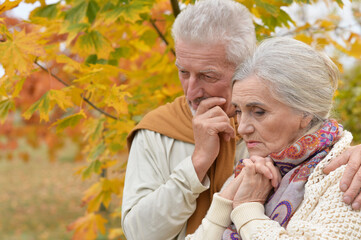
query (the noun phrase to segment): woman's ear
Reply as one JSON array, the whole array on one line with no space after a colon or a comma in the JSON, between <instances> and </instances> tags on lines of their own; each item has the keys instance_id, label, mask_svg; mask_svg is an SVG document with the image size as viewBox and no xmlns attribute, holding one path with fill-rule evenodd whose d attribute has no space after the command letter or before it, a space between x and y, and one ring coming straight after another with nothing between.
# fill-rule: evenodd
<instances>
[{"instance_id":1,"label":"woman's ear","mask_svg":"<svg viewBox=\"0 0 361 240\"><path fill-rule=\"evenodd\" d=\"M305 113L304 112L303 117L301 120L300 125L301 129L307 128L312 120L313 118L313 116L309 114Z\"/></svg>"}]
</instances>

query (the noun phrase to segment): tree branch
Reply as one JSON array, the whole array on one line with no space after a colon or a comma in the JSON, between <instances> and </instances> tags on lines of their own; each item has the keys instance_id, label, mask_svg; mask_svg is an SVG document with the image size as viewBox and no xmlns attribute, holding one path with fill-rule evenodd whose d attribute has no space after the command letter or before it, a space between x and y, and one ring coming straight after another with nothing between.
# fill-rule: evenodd
<instances>
[{"instance_id":1,"label":"tree branch","mask_svg":"<svg viewBox=\"0 0 361 240\"><path fill-rule=\"evenodd\" d=\"M173 12L174 17L176 18L180 12L180 10L178 0L170 0Z\"/></svg>"},{"instance_id":2,"label":"tree branch","mask_svg":"<svg viewBox=\"0 0 361 240\"><path fill-rule=\"evenodd\" d=\"M82 99L92 107L99 112L104 115L115 120L118 120L118 118L104 111L96 106L87 98L82 95L81 94ZM67 83L63 80L54 74L49 70L38 63L37 58L34 62L36 65L40 67L43 71L47 72L53 77L65 86L69 86L71 85Z\"/></svg>"},{"instance_id":3,"label":"tree branch","mask_svg":"<svg viewBox=\"0 0 361 240\"><path fill-rule=\"evenodd\" d=\"M154 29L155 29L159 36L166 45L169 46L169 42L166 40L165 36L164 36L156 25L154 20L152 19L150 19L150 23L151 23ZM170 50L173 54L175 57L175 53L174 49L170 49Z\"/></svg>"}]
</instances>

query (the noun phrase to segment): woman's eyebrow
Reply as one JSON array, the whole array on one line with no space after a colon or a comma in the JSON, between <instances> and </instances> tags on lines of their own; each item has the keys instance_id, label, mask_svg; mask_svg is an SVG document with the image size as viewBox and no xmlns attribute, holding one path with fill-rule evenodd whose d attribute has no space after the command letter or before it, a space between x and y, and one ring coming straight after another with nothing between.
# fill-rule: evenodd
<instances>
[{"instance_id":1,"label":"woman's eyebrow","mask_svg":"<svg viewBox=\"0 0 361 240\"><path fill-rule=\"evenodd\" d=\"M250 102L252 103L247 103L246 106L247 107L262 106L266 106L266 104L259 102Z\"/></svg>"}]
</instances>

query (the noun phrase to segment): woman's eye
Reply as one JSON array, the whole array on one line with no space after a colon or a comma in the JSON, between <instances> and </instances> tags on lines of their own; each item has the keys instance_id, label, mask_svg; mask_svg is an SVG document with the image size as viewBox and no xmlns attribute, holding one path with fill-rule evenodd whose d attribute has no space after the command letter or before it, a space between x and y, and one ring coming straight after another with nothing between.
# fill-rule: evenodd
<instances>
[{"instance_id":1,"label":"woman's eye","mask_svg":"<svg viewBox=\"0 0 361 240\"><path fill-rule=\"evenodd\" d=\"M235 110L235 114L237 115L241 115L242 111L240 110Z\"/></svg>"},{"instance_id":2,"label":"woman's eye","mask_svg":"<svg viewBox=\"0 0 361 240\"><path fill-rule=\"evenodd\" d=\"M254 113L254 114L258 116L262 116L266 113L265 112L264 110L257 109L259 110L255 110Z\"/></svg>"}]
</instances>

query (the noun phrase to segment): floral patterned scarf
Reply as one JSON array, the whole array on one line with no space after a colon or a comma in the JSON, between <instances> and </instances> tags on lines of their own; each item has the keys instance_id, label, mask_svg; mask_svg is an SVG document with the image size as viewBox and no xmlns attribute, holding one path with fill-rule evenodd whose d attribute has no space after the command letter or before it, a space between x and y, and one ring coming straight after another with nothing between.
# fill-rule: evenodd
<instances>
[{"instance_id":1,"label":"floral patterned scarf","mask_svg":"<svg viewBox=\"0 0 361 240\"><path fill-rule=\"evenodd\" d=\"M304 188L309 176L310 176L317 165L329 152L334 144L342 137L343 127L332 119L325 122L321 128L317 132L303 136L290 146L278 153L273 153L269 155L281 172L282 178L280 185L274 193L270 196L265 204L265 211L267 216L276 221L282 226L286 228L289 221L303 200L304 192ZM222 240L232 240L241 239L233 224L225 230ZM235 172L235 177L239 174L243 167L242 160L236 167Z\"/></svg>"}]
</instances>

